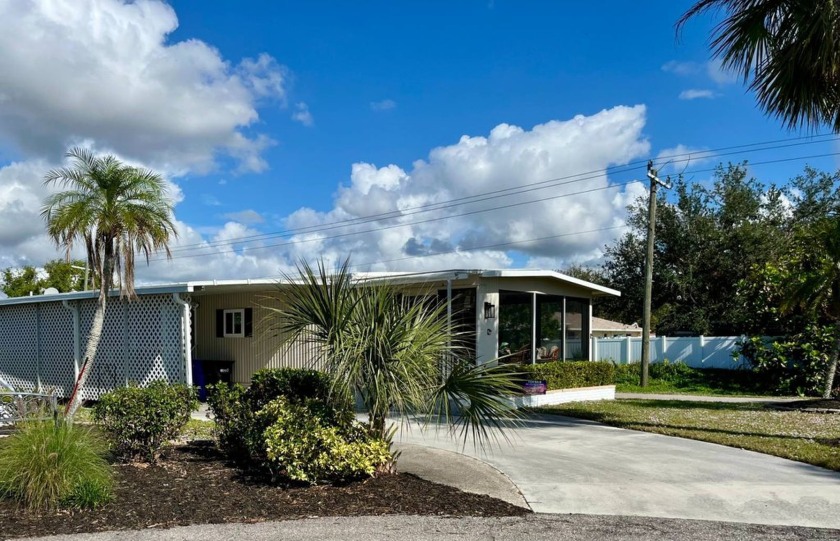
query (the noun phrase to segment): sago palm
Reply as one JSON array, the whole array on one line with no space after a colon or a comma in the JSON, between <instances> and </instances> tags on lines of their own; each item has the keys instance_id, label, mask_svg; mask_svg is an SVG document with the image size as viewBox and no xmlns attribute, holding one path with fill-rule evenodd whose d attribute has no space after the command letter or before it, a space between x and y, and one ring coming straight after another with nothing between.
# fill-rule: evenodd
<instances>
[{"instance_id":1,"label":"sago palm","mask_svg":"<svg viewBox=\"0 0 840 541\"><path fill-rule=\"evenodd\" d=\"M514 414L506 398L516 391L513 376L507 368L484 365L477 366L462 357L461 337L450 328L446 316L446 306L438 302L435 296L404 296L395 284L379 281L371 283L353 279L346 262L330 274L321 261L315 270L305 262L300 265L298 278L286 277L295 285L279 289L279 303L266 307L270 315L266 323L266 332L282 337L286 343L307 343L315 345L327 371L333 376L337 393L360 397L368 413L370 432L387 438L387 417L392 414L404 419L412 415L420 415L446 424L466 439L471 434L476 445L486 445L504 425L504 419Z\"/></svg>"},{"instance_id":2,"label":"sago palm","mask_svg":"<svg viewBox=\"0 0 840 541\"><path fill-rule=\"evenodd\" d=\"M87 149L74 148L67 153L73 165L52 170L45 175L44 183L62 188L46 199L42 212L50 238L69 253L78 243L85 246L89 266L100 286L99 295L80 372L65 411L71 418L81 402L81 392L90 373L102 333L108 296L116 276L121 297L135 298L134 283L135 260L139 253L148 261L150 254L162 250L170 257L168 242L176 235L172 214L172 204L162 178L152 171L127 165L111 155L97 156Z\"/></svg>"},{"instance_id":3,"label":"sago palm","mask_svg":"<svg viewBox=\"0 0 840 541\"><path fill-rule=\"evenodd\" d=\"M711 45L714 56L721 60L723 67L740 73L756 93L759 105L767 114L778 117L791 128L800 127L816 128L824 124L831 126L834 132L840 132L840 6L834 0L701 0L686 12L677 23L678 31L691 18L710 11L722 11L726 17L713 29Z\"/></svg>"}]
</instances>

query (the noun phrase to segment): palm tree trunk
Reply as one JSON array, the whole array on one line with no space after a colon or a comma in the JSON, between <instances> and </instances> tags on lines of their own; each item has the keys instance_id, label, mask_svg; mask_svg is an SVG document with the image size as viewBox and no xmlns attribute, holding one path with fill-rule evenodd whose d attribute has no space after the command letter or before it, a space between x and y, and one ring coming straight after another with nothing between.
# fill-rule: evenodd
<instances>
[{"instance_id":1,"label":"palm tree trunk","mask_svg":"<svg viewBox=\"0 0 840 541\"><path fill-rule=\"evenodd\" d=\"M835 338L830 359L825 374L825 386L823 394L823 398L831 398L831 394L833 389L835 376L837 371L838 359L840 356L840 319L835 321Z\"/></svg>"},{"instance_id":2,"label":"palm tree trunk","mask_svg":"<svg viewBox=\"0 0 840 541\"><path fill-rule=\"evenodd\" d=\"M103 267L101 276L99 297L89 333L81 370L75 384L74 389L65 411L65 416L71 419L82 403L82 394L87 380L94 367L94 360L103 332L108 295L112 281L111 277L113 266L113 243L106 241L104 247Z\"/></svg>"},{"instance_id":3,"label":"palm tree trunk","mask_svg":"<svg viewBox=\"0 0 840 541\"><path fill-rule=\"evenodd\" d=\"M74 386L74 391L70 401L67 405L65 412L66 417L72 418L80 406L82 401L82 392L86 383L87 379L93 368L93 361L100 343L104 324L106 305L105 296L101 296L95 310L83 359L82 368Z\"/></svg>"}]
</instances>

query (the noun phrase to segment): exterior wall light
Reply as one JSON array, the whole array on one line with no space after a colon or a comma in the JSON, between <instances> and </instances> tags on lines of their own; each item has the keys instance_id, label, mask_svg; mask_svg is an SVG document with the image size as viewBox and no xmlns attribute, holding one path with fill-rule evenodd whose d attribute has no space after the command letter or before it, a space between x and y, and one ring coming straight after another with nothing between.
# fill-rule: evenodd
<instances>
[{"instance_id":1,"label":"exterior wall light","mask_svg":"<svg viewBox=\"0 0 840 541\"><path fill-rule=\"evenodd\" d=\"M494 319L496 316L496 306L489 302L484 302L484 319Z\"/></svg>"}]
</instances>

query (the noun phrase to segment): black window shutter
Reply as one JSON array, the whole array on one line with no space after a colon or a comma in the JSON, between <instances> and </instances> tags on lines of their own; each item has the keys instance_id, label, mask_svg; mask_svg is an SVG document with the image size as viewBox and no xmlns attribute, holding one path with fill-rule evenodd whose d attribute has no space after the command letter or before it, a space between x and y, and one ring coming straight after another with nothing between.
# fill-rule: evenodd
<instances>
[{"instance_id":1,"label":"black window shutter","mask_svg":"<svg viewBox=\"0 0 840 541\"><path fill-rule=\"evenodd\" d=\"M220 309L216 309L216 337L220 338L224 336L224 310Z\"/></svg>"},{"instance_id":2,"label":"black window shutter","mask_svg":"<svg viewBox=\"0 0 840 541\"><path fill-rule=\"evenodd\" d=\"M244 308L244 333L245 337L253 337L253 324L252 320L253 310L252 308Z\"/></svg>"}]
</instances>

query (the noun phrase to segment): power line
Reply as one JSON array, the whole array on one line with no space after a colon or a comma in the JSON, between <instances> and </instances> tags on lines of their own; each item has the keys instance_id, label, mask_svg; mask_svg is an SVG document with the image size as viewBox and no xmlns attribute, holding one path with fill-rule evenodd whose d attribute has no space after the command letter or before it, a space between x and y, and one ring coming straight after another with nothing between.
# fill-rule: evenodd
<instances>
[{"instance_id":1,"label":"power line","mask_svg":"<svg viewBox=\"0 0 840 541\"><path fill-rule=\"evenodd\" d=\"M436 217L412 222L397 224L359 231L348 232L330 236L295 240L261 246L248 246L248 250L259 250L319 241L329 240L379 231L428 223L456 217L460 217L509 208L583 194L615 188L638 182L634 180L622 183L549 197L519 202L461 213L444 217ZM236 250L221 250L193 255L178 255L171 258L185 258L192 259L212 256ZM170 258L153 258L148 261L164 261Z\"/></svg>"},{"instance_id":2,"label":"power line","mask_svg":"<svg viewBox=\"0 0 840 541\"><path fill-rule=\"evenodd\" d=\"M384 230L423 224L441 220L472 215L497 210L530 204L588 193L625 186L639 181L630 181L582 191L560 194L556 196L519 202L440 217L433 218L358 231L348 232L336 235L306 239L299 239L286 242L259 246L247 246L248 250L254 251L318 241L323 241L376 232ZM829 153L755 162L751 165L762 165L835 156L840 155L840 152ZM236 253L234 249L228 250L215 250L208 252L191 255L178 255L174 258L194 259L218 255L229 252ZM695 174L715 171L716 167L689 171L688 174ZM169 258L153 258L148 261L164 261Z\"/></svg>"},{"instance_id":3,"label":"power line","mask_svg":"<svg viewBox=\"0 0 840 541\"><path fill-rule=\"evenodd\" d=\"M631 163L621 166L611 167L549 179L528 184L495 190L428 204L316 225L232 238L220 241L204 242L188 244L172 249L172 253L189 252L219 246L225 246L281 237L288 237L298 234L322 232L349 226L397 218L454 207L463 204L471 204L593 179L610 173L615 174L626 173L640 168L635 165L648 163L646 160ZM693 159L699 159L773 150L840 140L834 133L811 136L804 136L767 142L753 143L685 153L668 156L669 162L688 163ZM809 141L779 144L803 139L809 139ZM752 148L752 150L730 150Z\"/></svg>"}]
</instances>

